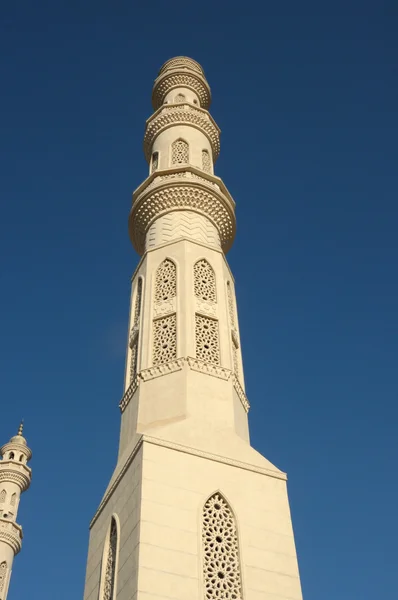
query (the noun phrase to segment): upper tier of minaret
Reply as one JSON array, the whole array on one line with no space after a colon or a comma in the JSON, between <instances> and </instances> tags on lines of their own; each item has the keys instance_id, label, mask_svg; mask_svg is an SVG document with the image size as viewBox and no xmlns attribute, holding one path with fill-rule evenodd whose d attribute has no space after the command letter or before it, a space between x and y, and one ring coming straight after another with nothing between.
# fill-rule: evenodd
<instances>
[{"instance_id":1,"label":"upper tier of minaret","mask_svg":"<svg viewBox=\"0 0 398 600\"><path fill-rule=\"evenodd\" d=\"M131 241L139 254L168 240L170 229L178 236L203 242L227 252L231 246L235 235L235 204L223 181L214 174L214 166L220 151L220 130L208 111L211 101L211 92L202 67L193 59L185 57L176 57L167 61L161 68L153 86L152 103L155 111L147 121L144 137L144 153L149 166L149 175L133 194L133 202L129 222L129 230ZM198 239L197 231L201 232Z\"/></svg>"}]
</instances>

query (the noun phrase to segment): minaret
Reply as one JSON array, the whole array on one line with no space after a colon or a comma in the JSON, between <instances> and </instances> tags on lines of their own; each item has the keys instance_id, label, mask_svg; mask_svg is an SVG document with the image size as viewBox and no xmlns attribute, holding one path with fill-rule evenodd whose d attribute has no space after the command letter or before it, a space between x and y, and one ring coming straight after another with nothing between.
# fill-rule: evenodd
<instances>
[{"instance_id":1,"label":"minaret","mask_svg":"<svg viewBox=\"0 0 398 600\"><path fill-rule=\"evenodd\" d=\"M23 435L23 424L21 423L17 435L13 436L10 441L0 448L0 484L0 600L6 600L10 582L14 556L20 551L22 542L22 527L16 521L21 493L28 489L31 481L31 470L26 464L31 458L32 454Z\"/></svg>"},{"instance_id":2,"label":"minaret","mask_svg":"<svg viewBox=\"0 0 398 600\"><path fill-rule=\"evenodd\" d=\"M129 222L130 239L141 259L133 276L123 397L120 402L121 428L117 466L91 524L84 600L243 600L300 600L302 596L284 474L250 446L248 422L249 403L245 391L234 280L225 256L235 236L235 203L223 182L213 171L220 149L220 131L208 111L212 95L201 66L191 58L177 57L165 62L154 84L152 98L154 113L147 121L144 139L144 151L150 174L134 192Z\"/></svg>"}]
</instances>

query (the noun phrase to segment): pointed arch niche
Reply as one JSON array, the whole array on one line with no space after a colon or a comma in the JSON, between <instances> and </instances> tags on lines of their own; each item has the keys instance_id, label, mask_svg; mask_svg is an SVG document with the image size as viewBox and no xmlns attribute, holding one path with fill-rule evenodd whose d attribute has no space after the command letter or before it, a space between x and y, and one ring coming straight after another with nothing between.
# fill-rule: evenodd
<instances>
[{"instance_id":1,"label":"pointed arch niche","mask_svg":"<svg viewBox=\"0 0 398 600\"><path fill-rule=\"evenodd\" d=\"M116 585L119 542L119 522L117 516L112 515L105 542L101 570L100 593L99 600L116 600Z\"/></svg>"},{"instance_id":2,"label":"pointed arch niche","mask_svg":"<svg viewBox=\"0 0 398 600\"><path fill-rule=\"evenodd\" d=\"M239 552L239 544L237 528L235 517L230 506L222 494L218 490L208 498L203 507L202 520L203 560L203 575L205 595L205 600L243 600L241 570Z\"/></svg>"}]
</instances>

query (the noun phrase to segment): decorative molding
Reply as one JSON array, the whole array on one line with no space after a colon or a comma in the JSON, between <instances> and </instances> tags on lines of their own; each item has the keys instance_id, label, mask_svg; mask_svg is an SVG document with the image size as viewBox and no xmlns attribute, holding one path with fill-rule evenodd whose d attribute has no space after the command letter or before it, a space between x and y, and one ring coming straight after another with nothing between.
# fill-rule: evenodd
<instances>
[{"instance_id":1,"label":"decorative molding","mask_svg":"<svg viewBox=\"0 0 398 600\"><path fill-rule=\"evenodd\" d=\"M250 406L250 404L244 391L236 375L232 373L232 379L234 387L243 406L246 412L249 412Z\"/></svg>"},{"instance_id":2,"label":"decorative molding","mask_svg":"<svg viewBox=\"0 0 398 600\"><path fill-rule=\"evenodd\" d=\"M139 375L140 379L145 382L161 376L176 372L182 369L184 365L184 359L180 358L181 359L177 359L142 370Z\"/></svg>"},{"instance_id":3,"label":"decorative molding","mask_svg":"<svg viewBox=\"0 0 398 600\"><path fill-rule=\"evenodd\" d=\"M156 318L167 314L176 312L176 297L172 297L165 301L155 302L153 308L154 317Z\"/></svg>"},{"instance_id":4,"label":"decorative molding","mask_svg":"<svg viewBox=\"0 0 398 600\"><path fill-rule=\"evenodd\" d=\"M21 549L23 535L21 526L18 525L14 522L10 521L6 519L0 518L0 542L3 542L7 544L13 549L14 555L18 554Z\"/></svg>"},{"instance_id":5,"label":"decorative molding","mask_svg":"<svg viewBox=\"0 0 398 600\"><path fill-rule=\"evenodd\" d=\"M219 378L224 380L228 380L230 378L231 372L230 370L217 365L213 364L197 359L197 358L188 357L185 359L190 369L201 373Z\"/></svg>"},{"instance_id":6,"label":"decorative molding","mask_svg":"<svg viewBox=\"0 0 398 600\"><path fill-rule=\"evenodd\" d=\"M198 298L195 298L196 304L196 310L195 312L201 313L207 316L216 317L217 315L217 307L216 303L212 302L207 302Z\"/></svg>"},{"instance_id":7,"label":"decorative molding","mask_svg":"<svg viewBox=\"0 0 398 600\"><path fill-rule=\"evenodd\" d=\"M194 448L171 442L143 434L142 434L123 466L106 492L97 510L90 523L90 529L92 528L106 504L118 485L143 444L143 442L167 448L209 460L260 474L281 480L287 481L287 474L281 471L275 471L219 455L217 455Z\"/></svg>"},{"instance_id":8,"label":"decorative molding","mask_svg":"<svg viewBox=\"0 0 398 600\"><path fill-rule=\"evenodd\" d=\"M173 58L166 61L163 65L159 71L159 75L163 73L168 70L179 68L192 70L197 72L204 77L204 73L203 69L199 63L193 59L189 57L183 56L178 56Z\"/></svg>"},{"instance_id":9,"label":"decorative molding","mask_svg":"<svg viewBox=\"0 0 398 600\"><path fill-rule=\"evenodd\" d=\"M127 389L120 402L119 407L122 414L133 397L141 381L144 382L182 370L186 363L191 370L207 375L222 379L226 381L231 378L233 385L246 412L250 410L250 404L244 391L236 375L229 369L203 361L199 359L190 357L180 358L142 370L135 378ZM5 480L1 478L1 470L0 473L0 481Z\"/></svg>"},{"instance_id":10,"label":"decorative molding","mask_svg":"<svg viewBox=\"0 0 398 600\"><path fill-rule=\"evenodd\" d=\"M184 124L192 125L201 131L208 139L212 148L213 162L217 160L220 150L220 130L207 112L200 108L197 108L188 103L180 104L164 105L148 119L144 139L144 152L148 163L150 162L153 143L157 136L163 131L173 125Z\"/></svg>"},{"instance_id":11,"label":"decorative molding","mask_svg":"<svg viewBox=\"0 0 398 600\"><path fill-rule=\"evenodd\" d=\"M204 189L199 181L184 181L172 180L168 182L164 182L160 189L145 190L135 199L130 213L129 224L130 237L138 253L142 254L145 249L145 240L146 234L152 223L162 215L175 210L192 210L204 215L212 221L219 231L222 248L226 252L232 244L235 233L235 218L233 206L227 196L217 190Z\"/></svg>"},{"instance_id":12,"label":"decorative molding","mask_svg":"<svg viewBox=\"0 0 398 600\"><path fill-rule=\"evenodd\" d=\"M134 394L138 387L139 381L139 380L138 376L135 376L133 380L130 384L122 398L119 404L119 407L122 413L123 413L125 409L131 400Z\"/></svg>"},{"instance_id":13,"label":"decorative molding","mask_svg":"<svg viewBox=\"0 0 398 600\"><path fill-rule=\"evenodd\" d=\"M209 108L211 100L210 89L208 84L202 75L196 72L185 72L177 68L164 71L155 81L152 96L152 103L155 110L159 108L163 103L165 97L169 91L178 87L185 87L194 91L199 98L201 107L205 109Z\"/></svg>"}]
</instances>

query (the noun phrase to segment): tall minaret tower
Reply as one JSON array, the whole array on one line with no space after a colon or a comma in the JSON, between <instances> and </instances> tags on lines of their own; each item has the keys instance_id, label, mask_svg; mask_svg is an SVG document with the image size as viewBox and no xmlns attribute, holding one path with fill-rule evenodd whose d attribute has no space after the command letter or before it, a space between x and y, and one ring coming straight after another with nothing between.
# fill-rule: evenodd
<instances>
[{"instance_id":1,"label":"tall minaret tower","mask_svg":"<svg viewBox=\"0 0 398 600\"><path fill-rule=\"evenodd\" d=\"M150 174L134 193L129 222L130 240L142 259L133 275L124 392L120 402L121 430L117 466L91 524L84 600L298 600L302 598L286 485L286 476L250 446L248 423L249 402L246 398L233 275L224 256L235 238L235 204L223 181L213 173L220 148L220 130L208 112L211 100L210 89L201 66L191 58L177 57L165 62L154 84L152 99L154 112L145 125L144 150Z\"/></svg>"},{"instance_id":2,"label":"tall minaret tower","mask_svg":"<svg viewBox=\"0 0 398 600\"><path fill-rule=\"evenodd\" d=\"M13 436L10 441L0 448L0 491L0 600L6 600L9 588L14 557L21 550L22 538L22 527L16 521L21 493L28 489L31 481L31 470L26 464L31 458L32 454L23 435L23 424L21 423L17 435Z\"/></svg>"}]
</instances>

